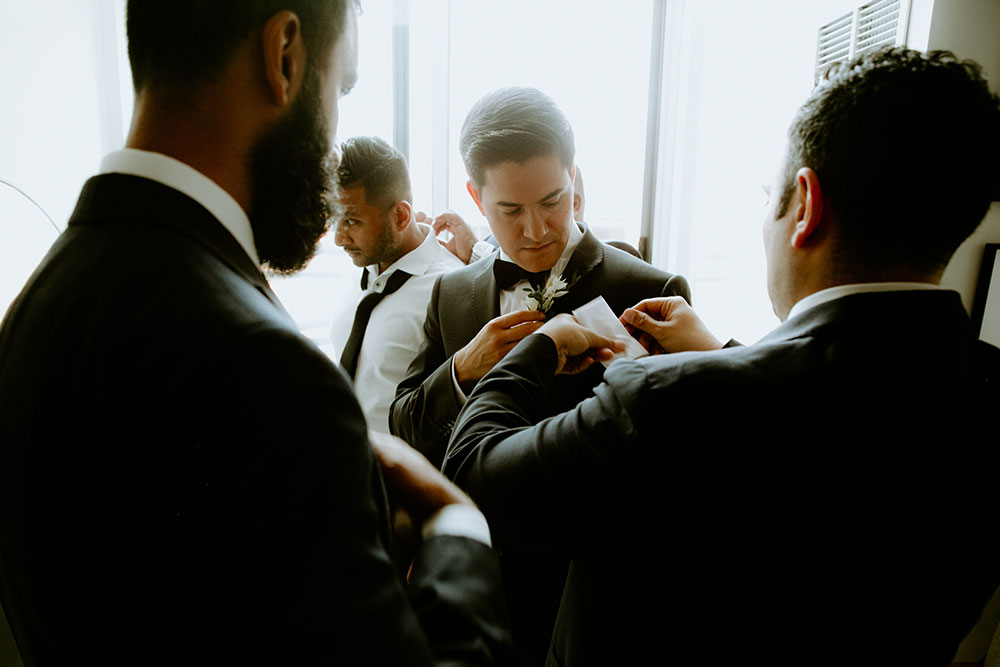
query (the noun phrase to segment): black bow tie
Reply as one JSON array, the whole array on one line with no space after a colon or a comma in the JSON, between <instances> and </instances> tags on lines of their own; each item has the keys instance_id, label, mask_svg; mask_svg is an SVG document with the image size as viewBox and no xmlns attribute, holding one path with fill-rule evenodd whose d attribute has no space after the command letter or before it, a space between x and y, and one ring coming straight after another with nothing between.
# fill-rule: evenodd
<instances>
[{"instance_id":1,"label":"black bow tie","mask_svg":"<svg viewBox=\"0 0 1000 667\"><path fill-rule=\"evenodd\" d=\"M499 290L504 290L509 289L522 280L526 280L533 286L540 285L544 285L549 275L550 271L531 272L512 262L495 259L493 265L493 269L497 284Z\"/></svg>"}]
</instances>

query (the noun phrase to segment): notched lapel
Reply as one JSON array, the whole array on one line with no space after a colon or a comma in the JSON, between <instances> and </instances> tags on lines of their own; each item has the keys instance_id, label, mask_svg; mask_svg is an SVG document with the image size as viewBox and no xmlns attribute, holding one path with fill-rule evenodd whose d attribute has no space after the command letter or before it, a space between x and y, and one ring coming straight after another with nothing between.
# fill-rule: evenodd
<instances>
[{"instance_id":1,"label":"notched lapel","mask_svg":"<svg viewBox=\"0 0 1000 667\"><path fill-rule=\"evenodd\" d=\"M552 312L556 314L566 312L570 312L588 302L598 295L589 287L589 280L593 271L604 260L604 250L603 245L593 234L587 225L580 223L584 235L566 266L563 275L568 279L576 276L576 281L565 296L555 301Z\"/></svg>"},{"instance_id":2,"label":"notched lapel","mask_svg":"<svg viewBox=\"0 0 1000 667\"><path fill-rule=\"evenodd\" d=\"M483 268L474 276L470 286L471 310L473 318L472 327L474 335L491 320L499 316L500 312L499 299L499 292L493 270L493 265L500 253L494 253L491 259L480 263Z\"/></svg>"}]
</instances>

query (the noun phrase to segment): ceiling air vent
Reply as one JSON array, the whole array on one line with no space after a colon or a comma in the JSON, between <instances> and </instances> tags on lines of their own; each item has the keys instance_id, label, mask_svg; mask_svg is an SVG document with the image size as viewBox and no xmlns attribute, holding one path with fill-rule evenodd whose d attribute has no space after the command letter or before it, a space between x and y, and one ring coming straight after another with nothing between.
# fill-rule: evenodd
<instances>
[{"instance_id":1,"label":"ceiling air vent","mask_svg":"<svg viewBox=\"0 0 1000 667\"><path fill-rule=\"evenodd\" d=\"M818 32L818 38L815 77L817 81L828 68L835 63L846 60L870 50L889 45L905 45L910 5L910 0L873 0L862 5L855 10L821 26Z\"/></svg>"}]
</instances>

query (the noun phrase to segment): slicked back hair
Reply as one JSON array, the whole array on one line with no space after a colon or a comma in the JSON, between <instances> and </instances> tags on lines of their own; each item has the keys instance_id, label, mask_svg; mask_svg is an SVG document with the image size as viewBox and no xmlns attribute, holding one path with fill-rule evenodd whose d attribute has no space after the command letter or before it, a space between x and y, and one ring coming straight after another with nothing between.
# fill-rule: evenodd
<instances>
[{"instance_id":1,"label":"slicked back hair","mask_svg":"<svg viewBox=\"0 0 1000 667\"><path fill-rule=\"evenodd\" d=\"M795 187L795 175L800 167L810 167L818 175L824 197L835 216L837 233L835 268L849 275L869 267L908 267L933 272L943 268L957 247L975 230L993 200L1000 194L1000 98L991 92L978 63L958 60L951 52L937 51L926 54L903 48L889 48L867 53L830 70L798 112L789 130L789 151L785 162L784 187L778 209L784 213Z\"/></svg>"},{"instance_id":2,"label":"slicked back hair","mask_svg":"<svg viewBox=\"0 0 1000 667\"><path fill-rule=\"evenodd\" d=\"M288 9L299 16L309 66L316 65L319 71L326 70L330 50L344 29L347 7L353 0L128 0L126 18L128 49L134 86L137 92L152 86L163 86L180 91L209 80L223 70L245 39L278 12Z\"/></svg>"},{"instance_id":3,"label":"slicked back hair","mask_svg":"<svg viewBox=\"0 0 1000 667\"><path fill-rule=\"evenodd\" d=\"M353 187L360 184L364 189L367 203L385 212L397 202L403 200L412 203L412 190L406 161L401 152L381 138L374 136L360 136L349 139L342 144L341 161L338 170L338 181L341 188Z\"/></svg>"},{"instance_id":4,"label":"slicked back hair","mask_svg":"<svg viewBox=\"0 0 1000 667\"><path fill-rule=\"evenodd\" d=\"M522 87L511 87L497 90L486 95L477 102L468 113L461 131L459 147L469 178L477 188L483 186L485 170L507 161L522 164L536 157L555 155L568 170L573 169L575 148L573 131L568 120L552 99L537 89Z\"/></svg>"}]
</instances>

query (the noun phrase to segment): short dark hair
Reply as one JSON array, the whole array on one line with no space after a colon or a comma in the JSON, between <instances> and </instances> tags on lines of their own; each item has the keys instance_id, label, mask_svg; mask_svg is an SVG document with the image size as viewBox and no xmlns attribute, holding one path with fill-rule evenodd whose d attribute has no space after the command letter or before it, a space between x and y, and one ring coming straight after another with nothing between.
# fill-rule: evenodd
<instances>
[{"instance_id":1,"label":"short dark hair","mask_svg":"<svg viewBox=\"0 0 1000 667\"><path fill-rule=\"evenodd\" d=\"M197 84L209 79L223 69L249 34L281 10L291 10L299 17L308 61L317 65L320 70L327 68L329 51L344 29L348 0L172 0L128 0L126 19L127 40L134 87L138 92L152 85L163 85L178 89Z\"/></svg>"},{"instance_id":2,"label":"short dark hair","mask_svg":"<svg viewBox=\"0 0 1000 667\"><path fill-rule=\"evenodd\" d=\"M974 231L1000 189L1000 98L992 94L977 62L958 59L946 50L924 53L900 47L872 51L829 70L797 114L789 130L789 150L785 163L784 186L779 208L784 213L795 187L797 169L808 166L816 173L837 224L836 269L849 273L869 267L909 267L932 272L943 268L960 243Z\"/></svg>"},{"instance_id":3,"label":"short dark hair","mask_svg":"<svg viewBox=\"0 0 1000 667\"><path fill-rule=\"evenodd\" d=\"M374 136L360 136L348 139L341 146L342 155L338 171L338 181L341 188L352 187L359 184L363 186L367 203L385 211L401 199L412 203L412 190L406 160L401 152L381 138Z\"/></svg>"},{"instance_id":4,"label":"short dark hair","mask_svg":"<svg viewBox=\"0 0 1000 667\"><path fill-rule=\"evenodd\" d=\"M510 87L497 90L486 95L477 102L468 113L462 127L459 146L464 164L471 180L478 188L482 185L485 170L506 161L522 164L533 158L546 155L556 155L567 169L572 169L575 155L574 135L570 123L552 99L537 89L522 87Z\"/></svg>"}]
</instances>

